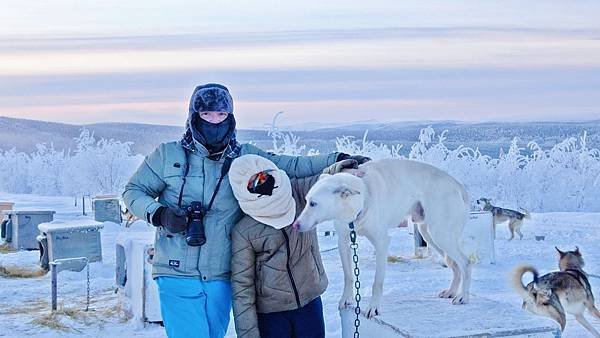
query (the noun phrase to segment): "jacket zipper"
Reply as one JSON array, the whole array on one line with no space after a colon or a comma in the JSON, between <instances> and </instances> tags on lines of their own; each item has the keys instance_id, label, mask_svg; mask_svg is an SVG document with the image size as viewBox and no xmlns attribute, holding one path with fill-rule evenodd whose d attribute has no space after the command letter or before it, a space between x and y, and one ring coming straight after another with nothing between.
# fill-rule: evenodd
<instances>
[{"instance_id":1,"label":"jacket zipper","mask_svg":"<svg viewBox=\"0 0 600 338\"><path fill-rule=\"evenodd\" d=\"M286 229L281 229L285 238L287 251L287 257L286 266L288 274L289 277L291 282L295 297L298 308L301 308L301 305L297 288L294 280L293 277L290 266L290 260L291 252L290 247L289 238L285 230Z\"/></svg>"}]
</instances>

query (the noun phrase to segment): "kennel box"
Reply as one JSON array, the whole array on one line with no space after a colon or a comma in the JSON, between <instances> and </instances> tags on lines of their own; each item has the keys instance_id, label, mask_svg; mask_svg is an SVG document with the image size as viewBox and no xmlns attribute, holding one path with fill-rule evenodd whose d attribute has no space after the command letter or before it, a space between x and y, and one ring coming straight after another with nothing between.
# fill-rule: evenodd
<instances>
[{"instance_id":1,"label":"kennel box","mask_svg":"<svg viewBox=\"0 0 600 338\"><path fill-rule=\"evenodd\" d=\"M52 221L54 216L55 211L21 211L11 210L5 212L7 219L2 222L2 230L0 235L5 242L8 243L11 248L18 250L29 250L38 249L38 243L36 238L39 233L38 226L40 223Z\"/></svg>"},{"instance_id":2,"label":"kennel box","mask_svg":"<svg viewBox=\"0 0 600 338\"><path fill-rule=\"evenodd\" d=\"M108 221L120 224L122 220L121 216L121 212L119 200L116 196L110 195L97 195L92 200L92 206L94 214L94 218L96 221L103 222Z\"/></svg>"},{"instance_id":3,"label":"kennel box","mask_svg":"<svg viewBox=\"0 0 600 338\"><path fill-rule=\"evenodd\" d=\"M14 203L10 202L4 202L0 201L0 221L4 219L4 212L6 211L13 210L14 206Z\"/></svg>"},{"instance_id":4,"label":"kennel box","mask_svg":"<svg viewBox=\"0 0 600 338\"><path fill-rule=\"evenodd\" d=\"M11 210L14 208L14 203L10 202L0 202L0 238L4 239L5 241L7 230L6 225L7 227L8 219L5 219L5 215L4 212Z\"/></svg>"},{"instance_id":5,"label":"kennel box","mask_svg":"<svg viewBox=\"0 0 600 338\"><path fill-rule=\"evenodd\" d=\"M488 211L475 211L469 213L469 219L463 231L461 244L463 252L469 259L473 263L484 261L494 264L496 260L492 213ZM422 248L427 247L426 243L421 236L415 224L414 227L415 256L422 256Z\"/></svg>"},{"instance_id":6,"label":"kennel box","mask_svg":"<svg viewBox=\"0 0 600 338\"><path fill-rule=\"evenodd\" d=\"M100 231L103 227L102 223L96 221L88 217L80 217L76 219L67 221L57 221L39 224L38 228L41 233L38 237L38 244L40 248L40 265L44 268L48 269L49 263L57 259L62 259L82 257L86 257L90 263L95 262L102 261L102 256L101 235ZM57 266L59 271L71 269L67 264L62 264Z\"/></svg>"},{"instance_id":7,"label":"kennel box","mask_svg":"<svg viewBox=\"0 0 600 338\"><path fill-rule=\"evenodd\" d=\"M119 304L135 319L141 322L159 322L163 320L160 313L160 303L156 284L152 278L152 267L148 250L153 248L154 238L155 234L153 230L140 231L130 228L133 231L124 231L119 234L116 241L116 283L118 288L119 300Z\"/></svg>"},{"instance_id":8,"label":"kennel box","mask_svg":"<svg viewBox=\"0 0 600 338\"><path fill-rule=\"evenodd\" d=\"M494 241L493 217L491 212L487 211L476 211L472 212L469 212L469 219L463 231L462 241L462 248L465 255L474 263L482 261L494 264L496 260L495 246Z\"/></svg>"}]
</instances>

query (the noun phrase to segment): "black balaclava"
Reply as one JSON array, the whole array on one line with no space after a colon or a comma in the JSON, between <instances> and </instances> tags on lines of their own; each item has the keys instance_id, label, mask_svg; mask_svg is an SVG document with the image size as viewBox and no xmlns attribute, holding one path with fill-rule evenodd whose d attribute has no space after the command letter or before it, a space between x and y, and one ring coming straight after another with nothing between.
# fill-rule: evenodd
<instances>
[{"instance_id":1,"label":"black balaclava","mask_svg":"<svg viewBox=\"0 0 600 338\"><path fill-rule=\"evenodd\" d=\"M228 90L225 86L218 84L211 83L196 87L192 95L190 100L188 120L186 124L187 130L186 135L190 133L194 141L199 143L207 149L211 155L221 153L231 141L235 141L235 134L236 122L233 113L233 100ZM227 112L228 116L224 121L214 124L204 120L200 116L201 112Z\"/></svg>"},{"instance_id":2,"label":"black balaclava","mask_svg":"<svg viewBox=\"0 0 600 338\"><path fill-rule=\"evenodd\" d=\"M223 151L232 139L235 139L235 131L236 123L233 114L228 114L226 119L219 123L211 123L201 118L197 112L192 118L191 129L193 138L204 146L211 154Z\"/></svg>"}]
</instances>

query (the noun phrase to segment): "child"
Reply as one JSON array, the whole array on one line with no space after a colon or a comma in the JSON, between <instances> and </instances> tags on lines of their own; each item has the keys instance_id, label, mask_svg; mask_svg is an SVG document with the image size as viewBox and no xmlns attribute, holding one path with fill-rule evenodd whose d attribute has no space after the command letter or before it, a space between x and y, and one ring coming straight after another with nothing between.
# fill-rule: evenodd
<instances>
[{"instance_id":1,"label":"child","mask_svg":"<svg viewBox=\"0 0 600 338\"><path fill-rule=\"evenodd\" d=\"M328 282L321 260L316 232L312 231L301 233L290 227L297 215L304 207L306 193L318 179L319 175L291 180L269 160L255 155L245 155L233 161L229 175L229 180L234 194L246 216L236 224L232 232L232 280L234 319L238 337L284 338L289 337L325 337L323 313L320 296L326 289ZM334 164L323 171L332 174L350 168L357 168L358 162L353 159L347 159Z\"/></svg>"}]
</instances>

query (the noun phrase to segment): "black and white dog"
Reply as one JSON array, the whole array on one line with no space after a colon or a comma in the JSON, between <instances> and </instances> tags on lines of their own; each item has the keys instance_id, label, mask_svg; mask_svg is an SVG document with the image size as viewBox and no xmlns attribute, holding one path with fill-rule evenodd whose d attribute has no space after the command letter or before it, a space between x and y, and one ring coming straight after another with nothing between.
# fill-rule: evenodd
<instances>
[{"instance_id":1,"label":"black and white dog","mask_svg":"<svg viewBox=\"0 0 600 338\"><path fill-rule=\"evenodd\" d=\"M521 240L523 236L520 230L524 219L531 219L530 213L526 210L521 208L523 212L519 212L514 210L497 207L492 205L490 199L484 198L479 198L476 202L479 207L484 211L491 211L493 216L493 222L494 234L496 230L496 224L508 221L508 226L511 234L510 241L514 238L515 231L519 236Z\"/></svg>"}]
</instances>

